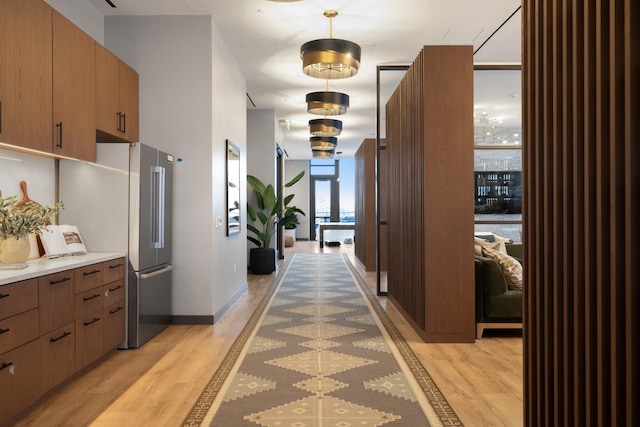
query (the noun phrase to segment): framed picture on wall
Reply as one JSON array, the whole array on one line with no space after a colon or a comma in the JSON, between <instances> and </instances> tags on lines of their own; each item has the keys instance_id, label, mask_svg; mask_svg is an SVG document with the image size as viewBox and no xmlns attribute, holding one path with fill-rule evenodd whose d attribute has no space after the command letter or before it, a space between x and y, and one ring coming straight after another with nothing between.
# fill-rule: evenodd
<instances>
[{"instance_id":1,"label":"framed picture on wall","mask_svg":"<svg viewBox=\"0 0 640 427\"><path fill-rule=\"evenodd\" d=\"M227 186L227 236L231 236L240 233L240 220L241 216L240 193L240 149L228 139L226 140L227 158L226 166Z\"/></svg>"}]
</instances>

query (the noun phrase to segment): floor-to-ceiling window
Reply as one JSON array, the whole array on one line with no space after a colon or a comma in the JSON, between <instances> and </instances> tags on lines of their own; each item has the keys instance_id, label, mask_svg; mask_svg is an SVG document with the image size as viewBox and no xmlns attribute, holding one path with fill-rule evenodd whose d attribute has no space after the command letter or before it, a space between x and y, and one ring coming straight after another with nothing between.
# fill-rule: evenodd
<instances>
[{"instance_id":1,"label":"floor-to-ceiling window","mask_svg":"<svg viewBox=\"0 0 640 427\"><path fill-rule=\"evenodd\" d=\"M317 225L323 222L355 222L355 163L353 159L311 159L310 164L311 197L310 204L312 217L310 223L310 237L313 241L317 236ZM353 232L349 230L326 230L325 235L325 241L343 241L353 237Z\"/></svg>"},{"instance_id":2,"label":"floor-to-ceiling window","mask_svg":"<svg viewBox=\"0 0 640 427\"><path fill-rule=\"evenodd\" d=\"M522 147L521 80L520 66L476 66L474 74L474 138L475 158L474 167L475 189L475 232L491 232L521 242L522 216Z\"/></svg>"}]
</instances>

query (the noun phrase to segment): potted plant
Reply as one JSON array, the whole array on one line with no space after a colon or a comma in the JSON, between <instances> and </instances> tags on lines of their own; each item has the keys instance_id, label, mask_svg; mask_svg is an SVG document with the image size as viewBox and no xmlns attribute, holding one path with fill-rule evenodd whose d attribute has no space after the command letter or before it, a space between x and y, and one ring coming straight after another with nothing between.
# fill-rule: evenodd
<instances>
[{"instance_id":1,"label":"potted plant","mask_svg":"<svg viewBox=\"0 0 640 427\"><path fill-rule=\"evenodd\" d=\"M12 264L15 263L23 263L29 256L30 250L29 235L44 230L46 226L52 222L59 209L63 207L62 202L47 206L43 206L37 203L31 201L23 202L18 202L15 196L4 198L0 195L0 263Z\"/></svg>"},{"instance_id":2,"label":"potted plant","mask_svg":"<svg viewBox=\"0 0 640 427\"><path fill-rule=\"evenodd\" d=\"M257 246L250 250L250 267L253 274L269 274L275 270L275 249L270 247L272 238L276 231L278 226L285 226L297 220L296 212L303 212L295 207L289 207L280 218L278 216L283 206L287 206L292 200L294 195L288 195L283 205L281 198L282 191L277 195L272 184L265 185L258 177L247 175L247 182L253 189L256 196L256 206L247 203L247 212L253 224L247 224L248 231L252 232L255 236L247 235L248 240ZM284 185L288 188L298 182L304 175L304 170Z\"/></svg>"},{"instance_id":3,"label":"potted plant","mask_svg":"<svg viewBox=\"0 0 640 427\"><path fill-rule=\"evenodd\" d=\"M284 217L288 216L293 215L293 219L285 224L285 247L293 246L295 242L296 238L296 228L300 223L297 215L300 214L305 216L305 213L295 205L291 206L290 204L295 194L290 194L285 197L284 202Z\"/></svg>"}]
</instances>

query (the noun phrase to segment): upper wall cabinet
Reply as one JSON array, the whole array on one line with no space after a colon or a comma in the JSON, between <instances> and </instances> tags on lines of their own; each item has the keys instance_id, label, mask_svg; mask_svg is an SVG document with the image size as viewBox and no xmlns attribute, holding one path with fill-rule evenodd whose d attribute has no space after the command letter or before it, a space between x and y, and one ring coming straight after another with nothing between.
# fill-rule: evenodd
<instances>
[{"instance_id":1,"label":"upper wall cabinet","mask_svg":"<svg viewBox=\"0 0 640 427\"><path fill-rule=\"evenodd\" d=\"M98 140L108 142L139 142L138 107L138 92L139 88L138 75L133 69L123 62L101 45L96 42L96 119Z\"/></svg>"},{"instance_id":2,"label":"upper wall cabinet","mask_svg":"<svg viewBox=\"0 0 640 427\"><path fill-rule=\"evenodd\" d=\"M0 142L11 144L46 152L52 152L52 8L40 0L0 0Z\"/></svg>"},{"instance_id":3,"label":"upper wall cabinet","mask_svg":"<svg viewBox=\"0 0 640 427\"><path fill-rule=\"evenodd\" d=\"M73 158L95 162L96 158L96 119L95 115L96 95L96 58L95 41L80 29L59 13L54 10L53 15L53 120L54 124L53 153Z\"/></svg>"}]
</instances>

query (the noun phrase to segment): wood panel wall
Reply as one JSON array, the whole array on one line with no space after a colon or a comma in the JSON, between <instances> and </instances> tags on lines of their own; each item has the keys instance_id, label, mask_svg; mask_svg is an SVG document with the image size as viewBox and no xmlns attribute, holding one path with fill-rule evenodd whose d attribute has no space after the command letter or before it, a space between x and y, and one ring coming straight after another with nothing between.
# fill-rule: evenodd
<instances>
[{"instance_id":1,"label":"wood panel wall","mask_svg":"<svg viewBox=\"0 0 640 427\"><path fill-rule=\"evenodd\" d=\"M640 3L636 0L523 0L523 105L525 317L524 321L525 421L526 426L640 426L640 338L639 329L640 297L640 59Z\"/></svg>"},{"instance_id":2,"label":"wood panel wall","mask_svg":"<svg viewBox=\"0 0 640 427\"><path fill-rule=\"evenodd\" d=\"M388 170L388 295L426 342L475 342L475 325L473 235L474 224L473 167L473 71L472 50L471 46L425 46L386 105L386 151Z\"/></svg>"},{"instance_id":3,"label":"wood panel wall","mask_svg":"<svg viewBox=\"0 0 640 427\"><path fill-rule=\"evenodd\" d=\"M376 238L377 230L376 207L376 158L377 144L375 139L368 138L363 140L355 155L355 200L355 246L354 251L355 255L367 271L376 271ZM380 239L381 243L381 270L386 271L386 225L381 225ZM385 186L381 185L381 194L385 194ZM381 175L385 169L381 167ZM381 182L386 180L381 176Z\"/></svg>"}]
</instances>

